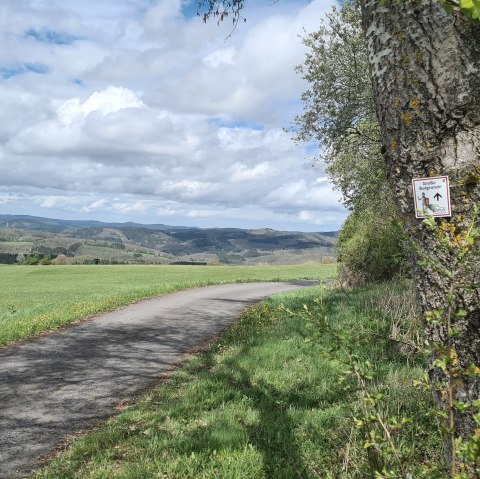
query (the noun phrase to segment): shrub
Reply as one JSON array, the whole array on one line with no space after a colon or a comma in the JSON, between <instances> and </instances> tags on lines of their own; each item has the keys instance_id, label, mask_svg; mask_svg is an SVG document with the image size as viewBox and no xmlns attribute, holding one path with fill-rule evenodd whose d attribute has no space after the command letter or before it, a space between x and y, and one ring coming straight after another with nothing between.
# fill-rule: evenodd
<instances>
[{"instance_id":1,"label":"shrub","mask_svg":"<svg viewBox=\"0 0 480 479\"><path fill-rule=\"evenodd\" d=\"M336 262L336 261L335 257L331 256L325 256L321 259L321 263L324 264L332 264Z\"/></svg>"},{"instance_id":2,"label":"shrub","mask_svg":"<svg viewBox=\"0 0 480 479\"><path fill-rule=\"evenodd\" d=\"M30 255L25 259L25 263L23 264L30 265L38 265L40 260L40 258L36 255Z\"/></svg>"},{"instance_id":3,"label":"shrub","mask_svg":"<svg viewBox=\"0 0 480 479\"><path fill-rule=\"evenodd\" d=\"M61 265L63 265L67 264L67 260L65 255L63 254L59 254L52 262L52 264Z\"/></svg>"},{"instance_id":4,"label":"shrub","mask_svg":"<svg viewBox=\"0 0 480 479\"><path fill-rule=\"evenodd\" d=\"M405 233L397 218L395 211L387 209L381 212L370 210L365 210L359 213L353 213L348 217L343 226L339 237L338 258L343 265L340 271L343 282L381 281L389 279L400 274L405 274L409 269L405 248Z\"/></svg>"}]
</instances>

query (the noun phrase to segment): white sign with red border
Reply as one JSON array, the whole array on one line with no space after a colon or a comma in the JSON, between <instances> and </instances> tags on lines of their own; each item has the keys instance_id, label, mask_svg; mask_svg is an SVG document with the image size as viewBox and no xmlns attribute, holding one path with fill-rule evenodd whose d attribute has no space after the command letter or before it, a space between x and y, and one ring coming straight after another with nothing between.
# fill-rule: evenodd
<instances>
[{"instance_id":1,"label":"white sign with red border","mask_svg":"<svg viewBox=\"0 0 480 479\"><path fill-rule=\"evenodd\" d=\"M439 217L451 217L450 191L449 186L449 178L446 176L438 176L440 177L418 178L412 179L415 207L415 213L417 218L424 218L428 216Z\"/></svg>"}]
</instances>

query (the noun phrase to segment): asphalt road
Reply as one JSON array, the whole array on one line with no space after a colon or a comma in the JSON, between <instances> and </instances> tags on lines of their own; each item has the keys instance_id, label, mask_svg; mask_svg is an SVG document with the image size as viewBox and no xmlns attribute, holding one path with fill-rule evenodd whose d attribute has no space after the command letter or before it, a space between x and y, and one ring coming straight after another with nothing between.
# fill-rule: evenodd
<instances>
[{"instance_id":1,"label":"asphalt road","mask_svg":"<svg viewBox=\"0 0 480 479\"><path fill-rule=\"evenodd\" d=\"M313 285L315 282L255 283L216 286L185 291L141 302L17 346L0 351L0 479L20 479L37 466L39 457L48 454L68 437L111 415L119 403L133 398L137 392L154 385L186 353L199 347L234 321L243 310L267 296Z\"/></svg>"}]
</instances>

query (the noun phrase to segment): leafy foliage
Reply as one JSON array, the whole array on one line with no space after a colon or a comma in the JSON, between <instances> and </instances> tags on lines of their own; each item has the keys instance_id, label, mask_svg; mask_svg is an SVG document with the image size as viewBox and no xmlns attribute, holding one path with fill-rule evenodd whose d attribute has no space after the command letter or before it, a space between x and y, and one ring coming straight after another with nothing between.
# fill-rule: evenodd
<instances>
[{"instance_id":1,"label":"leafy foliage","mask_svg":"<svg viewBox=\"0 0 480 479\"><path fill-rule=\"evenodd\" d=\"M335 186L341 191L345 205L354 212L345 222L340 236L339 259L345 264L344 278L370 281L390 278L407 268L403 242L403 233L393 201L379 142L379 128L375 112L365 40L362 29L360 7L356 1L346 1L341 8L334 7L322 23L318 31L307 36L303 42L309 49L304 66L298 66L297 70L309 84L311 88L302 95L304 113L295 119L296 127L295 140L301 142L313 141L320 145L320 154L316 161L327 164L326 170Z\"/></svg>"},{"instance_id":2,"label":"leafy foliage","mask_svg":"<svg viewBox=\"0 0 480 479\"><path fill-rule=\"evenodd\" d=\"M201 17L205 23L212 17L217 18L219 23L227 19L231 19L234 27L237 26L240 20L246 22L246 18L242 14L246 0L197 0L197 15ZM438 0L448 13L455 11L461 11L467 17L477 22L480 20L480 0ZM380 0L387 5L390 0ZM275 0L271 3L277 3L278 0ZM346 0L347 3L351 0Z\"/></svg>"},{"instance_id":3,"label":"leafy foliage","mask_svg":"<svg viewBox=\"0 0 480 479\"><path fill-rule=\"evenodd\" d=\"M360 9L356 2L348 1L341 8L333 7L331 12L327 14L318 31L307 36L302 40L309 50L304 65L297 66L297 71L311 87L302 95L303 113L295 118L294 127L294 139L298 142L316 142L320 147L320 153L317 159L318 163L327 165L327 171L333 183L341 192L346 206L352 209L363 209L373 201L384 203L389 196L384 162L380 151L379 130L374 105L364 36L362 31Z\"/></svg>"},{"instance_id":4,"label":"leafy foliage","mask_svg":"<svg viewBox=\"0 0 480 479\"><path fill-rule=\"evenodd\" d=\"M405 252L405 233L397 218L395 209L386 207L380 211L373 211L369 209L355 212L349 216L343 226L339 237L338 258L356 278L365 281L380 281L388 279L409 270L409 264Z\"/></svg>"},{"instance_id":5,"label":"leafy foliage","mask_svg":"<svg viewBox=\"0 0 480 479\"><path fill-rule=\"evenodd\" d=\"M479 211L474 207L475 215L471 223L462 229L442 220L439 225L432 216L427 218L422 222L438 240L438 245L434 254L418 249L417 253L423 258L421 265L430 267L432 271L445 279L448 285L444 307L426 312L427 329L442 330L441 336L430 336L426 342L426 350L431 356L430 378L426 378L422 385L426 389L434 392L443 408L436 412L442 423L450 462L450 476L454 479L478 478L480 474L480 401L477 395L476 400L464 392L477 386L480 376L480 365L473 362L471 357L465 359L463 351L465 337L470 334L467 317L478 314L476 301L464 301L478 295L476 259L480 253L480 242ZM447 268L438 261L438 252L447 254L451 263ZM471 423L470 434L466 434L457 426L460 421Z\"/></svg>"},{"instance_id":6,"label":"leafy foliage","mask_svg":"<svg viewBox=\"0 0 480 479\"><path fill-rule=\"evenodd\" d=\"M218 18L218 22L221 22L231 17L234 26L236 26L241 18L245 21L247 20L242 17L241 13L244 7L244 0L223 0L221 3L214 0L199 0L197 3L197 15L202 17L205 23L210 17L214 17Z\"/></svg>"},{"instance_id":7,"label":"leafy foliage","mask_svg":"<svg viewBox=\"0 0 480 479\"><path fill-rule=\"evenodd\" d=\"M480 0L460 0L460 7L461 11L471 18L475 20L478 20L480 16Z\"/></svg>"},{"instance_id":8,"label":"leafy foliage","mask_svg":"<svg viewBox=\"0 0 480 479\"><path fill-rule=\"evenodd\" d=\"M452 13L454 11L461 11L465 15L478 23L480 16L480 0L440 0L440 2L445 9L448 13Z\"/></svg>"}]
</instances>

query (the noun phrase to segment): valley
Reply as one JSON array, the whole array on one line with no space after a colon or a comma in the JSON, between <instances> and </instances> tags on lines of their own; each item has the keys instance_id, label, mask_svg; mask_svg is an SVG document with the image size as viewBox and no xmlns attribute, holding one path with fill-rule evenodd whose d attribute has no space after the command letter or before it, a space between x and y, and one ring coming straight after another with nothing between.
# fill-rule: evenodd
<instances>
[{"instance_id":1,"label":"valley","mask_svg":"<svg viewBox=\"0 0 480 479\"><path fill-rule=\"evenodd\" d=\"M59 220L29 216L0 215L0 262L13 264L25 261L29 264L49 264L56 261L60 264L172 264L291 265L313 262L334 262L337 232L283 232L270 229L247 230L232 228L212 228L206 229L161 225L145 225L134 223L103 223L95 221L79 221Z\"/></svg>"}]
</instances>

